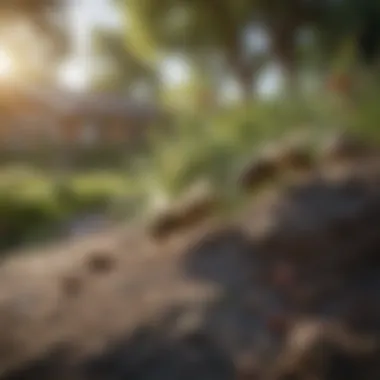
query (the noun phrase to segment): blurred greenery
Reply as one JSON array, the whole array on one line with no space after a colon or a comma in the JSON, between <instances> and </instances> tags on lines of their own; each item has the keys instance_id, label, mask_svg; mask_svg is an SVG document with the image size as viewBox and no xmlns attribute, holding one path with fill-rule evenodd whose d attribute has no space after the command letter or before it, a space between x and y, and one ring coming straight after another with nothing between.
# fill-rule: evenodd
<instances>
[{"instance_id":1,"label":"blurred greenery","mask_svg":"<svg viewBox=\"0 0 380 380\"><path fill-rule=\"evenodd\" d=\"M368 92L353 106L349 101L344 102L321 93L301 99L292 98L235 105L213 114L180 114L175 121L176 128L169 136L164 133L152 133L147 150L130 158L125 166L113 169L76 170L57 177L55 172L28 166L7 165L0 169L0 232L3 245L13 244L18 241L27 239L43 230L52 230L78 216L100 212L110 218L132 218L142 215L160 202L164 202L178 196L196 181L206 179L227 199L236 194L235 179L239 169L246 160L250 158L261 144L289 133L308 130L318 139L337 127L348 127L374 139L379 139L378 121L380 117L376 91Z\"/></svg>"},{"instance_id":2,"label":"blurred greenery","mask_svg":"<svg viewBox=\"0 0 380 380\"><path fill-rule=\"evenodd\" d=\"M192 1L176 0L114 0L122 20L122 27L115 31L97 30L94 34L94 44L96 53L110 63L100 83L95 81L96 87L124 89L128 92L143 81L152 94L166 96L170 91L165 84L159 81L163 64L174 57L189 67L191 72L196 74L180 87L188 89L178 96L190 102L189 95L194 89L192 85L200 78L207 87L204 91L212 98L217 97L228 79L234 81L245 99L252 99L263 71L273 64L277 64L286 75L288 92L296 91L299 73L307 68L309 75L321 81L328 73L359 72L358 66L366 66L366 70L372 70L379 49L380 31L380 3L376 0L313 0L309 1L291 0L285 2L281 0L196 0Z\"/></svg>"},{"instance_id":3,"label":"blurred greenery","mask_svg":"<svg viewBox=\"0 0 380 380\"><path fill-rule=\"evenodd\" d=\"M101 70L95 70L90 90L146 98L171 111L170 125L156 125L150 132L147 143L124 146L99 146L93 149L55 152L55 148L33 152L0 152L0 239L4 247L26 240L45 231L53 231L81 216L100 212L110 218L133 218L181 194L193 182L206 179L227 198L237 195L234 179L239 169L261 144L294 131L309 130L318 139L336 127L352 128L376 140L379 136L380 109L378 102L380 81L377 56L380 49L380 2L376 0L307 1L285 0L113 0L123 20L121 27L114 29L94 29L92 57L99 59ZM16 14L41 27L41 35L55 42L51 61L54 67L66 49L59 22L54 29L47 11L63 4L58 0L39 0L33 2L35 9L26 1L18 2L20 6ZM263 99L257 91L261 73L273 65L277 67L283 81L272 98ZM0 9L6 19L12 2L7 0ZM227 101L223 97L232 93L235 83L238 89L236 99ZM164 65L176 80L174 86L163 74ZM29 166L15 166L12 162L28 162Z\"/></svg>"},{"instance_id":4,"label":"blurred greenery","mask_svg":"<svg viewBox=\"0 0 380 380\"><path fill-rule=\"evenodd\" d=\"M131 183L120 173L103 172L93 173L74 173L59 181L54 175L28 167L9 166L0 170L0 205L1 209L0 216L0 240L3 246L13 245L21 240L26 240L41 232L42 230L53 231L63 223L68 222L73 218L86 213L105 212L115 200L133 195L134 190Z\"/></svg>"}]
</instances>

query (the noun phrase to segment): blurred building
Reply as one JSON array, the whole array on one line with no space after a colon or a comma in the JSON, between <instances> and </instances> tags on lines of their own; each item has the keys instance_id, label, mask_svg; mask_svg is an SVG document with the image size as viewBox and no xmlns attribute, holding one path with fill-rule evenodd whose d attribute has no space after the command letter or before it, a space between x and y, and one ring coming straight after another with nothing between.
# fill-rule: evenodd
<instances>
[{"instance_id":1,"label":"blurred building","mask_svg":"<svg viewBox=\"0 0 380 380\"><path fill-rule=\"evenodd\" d=\"M123 145L135 142L145 136L149 127L159 122L165 116L155 105L135 101L111 94L86 94L70 93L54 89L46 89L15 86L9 87L2 86L0 90L0 143L3 148L26 148L38 145L67 145L80 148L104 145Z\"/></svg>"}]
</instances>

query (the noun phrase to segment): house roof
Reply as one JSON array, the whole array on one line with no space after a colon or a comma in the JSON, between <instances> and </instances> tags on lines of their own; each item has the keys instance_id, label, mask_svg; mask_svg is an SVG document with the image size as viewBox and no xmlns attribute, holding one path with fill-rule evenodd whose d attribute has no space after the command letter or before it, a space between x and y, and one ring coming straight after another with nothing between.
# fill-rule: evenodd
<instances>
[{"instance_id":1,"label":"house roof","mask_svg":"<svg viewBox=\"0 0 380 380\"><path fill-rule=\"evenodd\" d=\"M151 103L134 100L117 94L84 94L72 92L51 88L47 88L19 86L13 86L10 88L1 88L0 92L7 95L11 93L13 97L31 98L33 102L37 102L53 111L64 116L89 114L98 116L117 115L138 118L154 118L160 114L158 107Z\"/></svg>"}]
</instances>

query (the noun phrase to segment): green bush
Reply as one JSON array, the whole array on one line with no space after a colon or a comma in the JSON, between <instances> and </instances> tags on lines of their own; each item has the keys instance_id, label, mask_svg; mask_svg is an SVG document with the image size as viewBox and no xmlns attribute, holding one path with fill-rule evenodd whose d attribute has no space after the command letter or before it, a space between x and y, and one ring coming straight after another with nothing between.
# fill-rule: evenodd
<instances>
[{"instance_id":1,"label":"green bush","mask_svg":"<svg viewBox=\"0 0 380 380\"><path fill-rule=\"evenodd\" d=\"M131 184L126 179L123 173L112 173L102 172L87 174L74 174L58 182L56 178L48 173L42 173L30 168L8 167L0 170L0 240L3 247L20 242L44 231L54 230L63 222L80 214L102 211L107 212L108 208L120 199L127 197L131 190Z\"/></svg>"},{"instance_id":2,"label":"green bush","mask_svg":"<svg viewBox=\"0 0 380 380\"><path fill-rule=\"evenodd\" d=\"M262 102L257 100L249 105L231 107L220 111L215 115L198 115L178 117L175 130L170 137L157 135L152 138L150 154L145 158L144 167L135 177L135 181L145 184L143 188L147 189L147 197L155 197L157 191L165 193L169 198L181 192L194 180L206 177L224 191L233 191L232 179L236 175L236 171L242 164L262 143L285 135L294 130L308 129L318 138L337 127L351 128L373 138L378 138L380 131L377 124L380 117L377 96L378 90L366 93L355 103L342 101L322 92L299 99L293 98Z\"/></svg>"},{"instance_id":3,"label":"green bush","mask_svg":"<svg viewBox=\"0 0 380 380\"><path fill-rule=\"evenodd\" d=\"M22 168L7 168L0 173L0 223L1 243L5 245L16 242L23 237L31 234L43 226L48 225L55 221L59 220L62 216L58 202L54 194L54 189L53 182L42 177L40 173Z\"/></svg>"},{"instance_id":4,"label":"green bush","mask_svg":"<svg viewBox=\"0 0 380 380\"><path fill-rule=\"evenodd\" d=\"M65 186L67 190L68 194L66 201L65 207L76 212L103 209L114 199L123 196L126 192L127 183L125 179L120 176L104 173L98 174L90 174L76 175L68 180Z\"/></svg>"}]
</instances>

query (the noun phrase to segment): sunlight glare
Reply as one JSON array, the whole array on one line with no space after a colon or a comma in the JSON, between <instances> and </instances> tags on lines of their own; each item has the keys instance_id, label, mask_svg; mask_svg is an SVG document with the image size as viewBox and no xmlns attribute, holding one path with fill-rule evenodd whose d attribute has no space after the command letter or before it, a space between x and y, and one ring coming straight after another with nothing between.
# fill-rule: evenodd
<instances>
[{"instance_id":1,"label":"sunlight glare","mask_svg":"<svg viewBox=\"0 0 380 380\"><path fill-rule=\"evenodd\" d=\"M186 61L180 57L170 57L165 60L161 65L161 73L162 79L166 84L167 86L174 87L181 85L187 82L190 78L190 69L186 63Z\"/></svg>"},{"instance_id":2,"label":"sunlight glare","mask_svg":"<svg viewBox=\"0 0 380 380\"><path fill-rule=\"evenodd\" d=\"M2 78L11 76L14 67L13 62L11 58L7 53L7 52L1 49L0 50L0 77L2 77Z\"/></svg>"},{"instance_id":3,"label":"sunlight glare","mask_svg":"<svg viewBox=\"0 0 380 380\"><path fill-rule=\"evenodd\" d=\"M69 89L77 91L81 91L86 88L89 84L89 68L85 59L80 57L76 57L76 58L64 63L61 67L59 71L59 78L60 84Z\"/></svg>"}]
</instances>

